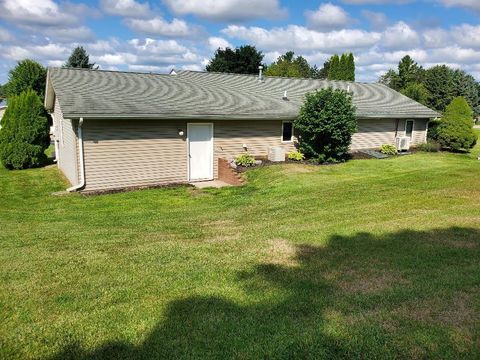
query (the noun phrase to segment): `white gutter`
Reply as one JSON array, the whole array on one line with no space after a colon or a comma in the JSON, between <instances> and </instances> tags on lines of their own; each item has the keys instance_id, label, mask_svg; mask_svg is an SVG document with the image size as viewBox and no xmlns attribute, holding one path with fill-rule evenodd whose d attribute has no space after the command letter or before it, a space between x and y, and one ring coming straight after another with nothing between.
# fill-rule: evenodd
<instances>
[{"instance_id":1,"label":"white gutter","mask_svg":"<svg viewBox=\"0 0 480 360\"><path fill-rule=\"evenodd\" d=\"M78 136L79 146L80 168L80 183L67 189L68 192L71 192L79 190L85 186L85 178L84 157L83 135L82 128L83 122L83 118L82 116L79 120L78 127Z\"/></svg>"}]
</instances>

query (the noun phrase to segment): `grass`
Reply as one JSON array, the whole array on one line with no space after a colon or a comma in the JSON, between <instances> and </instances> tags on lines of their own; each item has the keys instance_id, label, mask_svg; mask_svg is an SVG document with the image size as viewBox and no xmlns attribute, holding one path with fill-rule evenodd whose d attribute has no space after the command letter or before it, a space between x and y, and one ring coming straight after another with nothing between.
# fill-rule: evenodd
<instances>
[{"instance_id":1,"label":"grass","mask_svg":"<svg viewBox=\"0 0 480 360\"><path fill-rule=\"evenodd\" d=\"M480 162L476 158L480 151L477 147L471 154L423 153L384 160L357 160L336 166L279 165L249 171L247 186L199 191L188 187L167 188L89 197L78 195L54 196L50 193L66 188L55 167L11 172L0 168L0 358L35 359L182 359L391 358L480 358Z\"/></svg>"}]
</instances>

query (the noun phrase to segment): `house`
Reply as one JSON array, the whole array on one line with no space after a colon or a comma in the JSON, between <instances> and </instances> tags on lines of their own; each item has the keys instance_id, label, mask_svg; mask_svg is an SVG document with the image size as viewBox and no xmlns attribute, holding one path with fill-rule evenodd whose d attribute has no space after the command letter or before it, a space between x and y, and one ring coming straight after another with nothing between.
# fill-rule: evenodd
<instances>
[{"instance_id":1,"label":"house","mask_svg":"<svg viewBox=\"0 0 480 360\"><path fill-rule=\"evenodd\" d=\"M270 147L281 146L287 152L295 149L296 139L291 123L297 115L306 92L327 87L344 89L351 92L357 109L358 131L353 137L351 149L376 148L386 143L393 144L398 135L409 136L413 145L425 142L428 120L437 117L437 113L383 85L309 79L301 79L187 71L173 71L169 74L156 74L60 68L48 68L45 105L53 117L55 131L58 165L73 186L70 190L92 191L213 179L218 177L219 168L225 161L245 151L257 157L266 156Z\"/></svg>"}]
</instances>

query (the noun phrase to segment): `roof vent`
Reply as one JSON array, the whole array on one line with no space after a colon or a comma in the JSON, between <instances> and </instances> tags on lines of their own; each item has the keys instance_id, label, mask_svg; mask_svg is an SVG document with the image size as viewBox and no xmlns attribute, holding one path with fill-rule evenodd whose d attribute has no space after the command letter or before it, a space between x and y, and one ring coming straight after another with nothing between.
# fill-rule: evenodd
<instances>
[{"instance_id":1,"label":"roof vent","mask_svg":"<svg viewBox=\"0 0 480 360\"><path fill-rule=\"evenodd\" d=\"M283 95L282 99L286 101L289 101L287 93L287 90L285 90Z\"/></svg>"},{"instance_id":2,"label":"roof vent","mask_svg":"<svg viewBox=\"0 0 480 360\"><path fill-rule=\"evenodd\" d=\"M263 66L259 65L261 66L258 67L259 71L258 81L261 82L263 81L263 73L262 75Z\"/></svg>"}]
</instances>

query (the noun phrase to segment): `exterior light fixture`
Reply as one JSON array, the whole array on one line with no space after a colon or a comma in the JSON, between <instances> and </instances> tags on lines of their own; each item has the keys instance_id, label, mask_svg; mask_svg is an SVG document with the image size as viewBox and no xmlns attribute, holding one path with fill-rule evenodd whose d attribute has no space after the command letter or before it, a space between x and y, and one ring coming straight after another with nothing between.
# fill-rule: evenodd
<instances>
[{"instance_id":1,"label":"exterior light fixture","mask_svg":"<svg viewBox=\"0 0 480 360\"><path fill-rule=\"evenodd\" d=\"M178 135L180 136L184 136L184 131L182 129L178 129Z\"/></svg>"}]
</instances>

